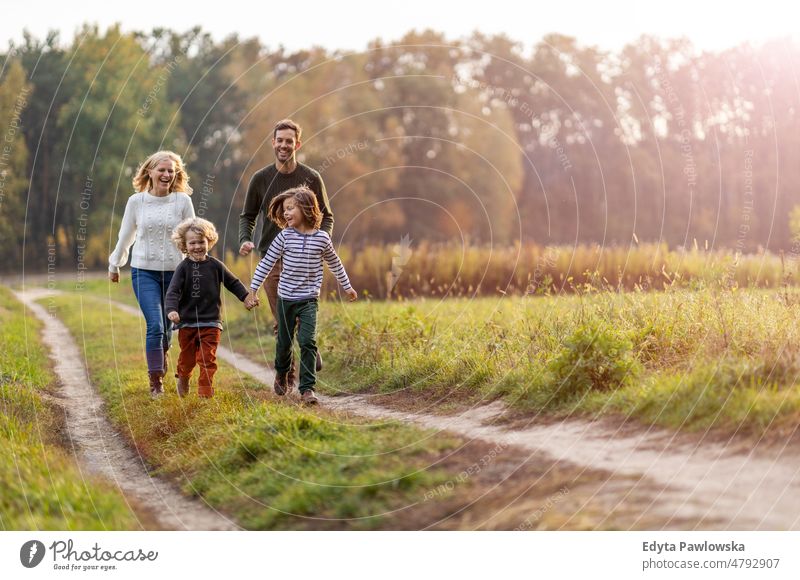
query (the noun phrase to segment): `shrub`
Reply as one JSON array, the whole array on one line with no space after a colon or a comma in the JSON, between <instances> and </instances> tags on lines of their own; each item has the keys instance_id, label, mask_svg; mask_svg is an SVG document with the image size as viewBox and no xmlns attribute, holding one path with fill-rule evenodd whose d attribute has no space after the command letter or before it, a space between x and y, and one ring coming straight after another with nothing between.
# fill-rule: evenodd
<instances>
[{"instance_id":1,"label":"shrub","mask_svg":"<svg viewBox=\"0 0 800 580\"><path fill-rule=\"evenodd\" d=\"M559 354L549 365L554 389L552 395L554 402L562 402L578 396L582 396L591 391L611 391L627 384L639 375L642 367L633 354L631 342L618 331L610 327L603 327L595 322L579 327L566 341Z\"/></svg>"}]
</instances>

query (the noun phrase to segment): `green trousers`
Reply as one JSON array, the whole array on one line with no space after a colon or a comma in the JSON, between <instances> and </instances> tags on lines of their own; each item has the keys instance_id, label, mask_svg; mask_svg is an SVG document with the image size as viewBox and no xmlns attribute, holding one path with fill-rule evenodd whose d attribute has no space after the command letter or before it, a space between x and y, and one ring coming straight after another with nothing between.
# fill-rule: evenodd
<instances>
[{"instance_id":1,"label":"green trousers","mask_svg":"<svg viewBox=\"0 0 800 580\"><path fill-rule=\"evenodd\" d=\"M276 373L283 374L289 372L291 366L293 337L296 329L300 353L299 389L301 393L310 390L314 390L316 383L316 358L317 354L316 333L318 302L316 298L298 301L288 301L279 297L277 303L278 327L275 367Z\"/></svg>"}]
</instances>

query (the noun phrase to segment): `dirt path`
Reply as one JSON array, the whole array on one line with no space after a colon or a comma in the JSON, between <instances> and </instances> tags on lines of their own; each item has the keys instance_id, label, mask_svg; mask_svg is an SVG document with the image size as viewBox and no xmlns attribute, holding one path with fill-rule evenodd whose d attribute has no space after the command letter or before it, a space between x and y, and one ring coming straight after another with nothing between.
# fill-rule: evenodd
<instances>
[{"instance_id":1,"label":"dirt path","mask_svg":"<svg viewBox=\"0 0 800 580\"><path fill-rule=\"evenodd\" d=\"M156 477L151 477L142 459L126 443L105 417L101 398L92 387L78 347L67 329L61 322L35 301L56 293L48 290L30 290L15 294L44 325L43 341L49 350L61 386L60 393L66 412L68 434L80 468L103 476L114 482L124 493L147 511L163 529L178 530L231 530L239 528L232 521L200 502L186 498L170 484Z\"/></svg>"},{"instance_id":2,"label":"dirt path","mask_svg":"<svg viewBox=\"0 0 800 580\"><path fill-rule=\"evenodd\" d=\"M518 446L534 452L542 452L558 461L563 461L593 469L607 470L614 474L639 477L641 486L662 489L653 499L649 511L667 519L684 519L688 521L716 521L714 528L729 529L768 530L800 529L800 454L794 449L772 447L738 450L734 446L715 443L692 444L681 442L671 433L657 429L642 429L632 434L613 429L606 423L571 419L549 425L531 425L511 430L499 424L505 409L501 403L475 408L455 416L436 416L389 410L370 404L367 397L350 397L342 400L328 399L327 404L382 420L410 421L427 428L454 432L468 437Z\"/></svg>"},{"instance_id":3,"label":"dirt path","mask_svg":"<svg viewBox=\"0 0 800 580\"><path fill-rule=\"evenodd\" d=\"M517 446L531 452L543 453L557 462L561 461L587 468L605 470L617 475L638 477L640 482L632 491L651 495L652 503L648 511L666 520L707 521L711 527L725 529L771 530L800 529L800 450L786 446L741 447L741 443L698 442L692 438L655 428L622 431L606 422L571 419L549 424L529 424L508 429L503 423L504 405L498 402L474 408L456 415L435 415L391 410L370 402L370 396L346 396L342 397L320 397L323 404L331 408L380 420L412 423L428 429L453 432L468 439L477 439L496 444ZM268 385L274 380L274 371L222 347L218 352L221 358L241 371Z\"/></svg>"},{"instance_id":4,"label":"dirt path","mask_svg":"<svg viewBox=\"0 0 800 580\"><path fill-rule=\"evenodd\" d=\"M565 462L590 469L605 470L618 475L637 478L639 482L630 493L640 493L653 498L647 511L667 522L684 521L704 522L703 529L800 529L800 451L793 447L762 446L754 448L737 443L698 442L689 437L654 428L622 431L606 422L571 419L549 424L530 424L509 428L501 423L504 407L499 403L477 407L456 415L434 415L393 410L371 403L371 396L347 396L343 397L319 397L328 408L381 420L412 423L428 429L449 431L468 439L476 439L495 444L508 445L548 456L556 463ZM271 386L274 376L273 370L221 346L217 352L221 359L266 385ZM123 311L140 317L139 309L120 303L110 302Z\"/></svg>"}]
</instances>

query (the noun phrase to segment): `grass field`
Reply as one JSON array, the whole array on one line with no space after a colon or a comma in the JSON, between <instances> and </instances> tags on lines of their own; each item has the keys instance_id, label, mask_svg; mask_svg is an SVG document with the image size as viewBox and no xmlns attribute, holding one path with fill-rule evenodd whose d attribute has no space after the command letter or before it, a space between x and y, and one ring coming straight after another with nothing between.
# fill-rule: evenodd
<instances>
[{"instance_id":1,"label":"grass field","mask_svg":"<svg viewBox=\"0 0 800 580\"><path fill-rule=\"evenodd\" d=\"M105 306L110 287L101 279L85 286L82 293L73 293L52 299L61 318L85 350L91 378L106 402L108 414L157 473L177 481L186 493L197 494L250 529L417 529L429 526L446 529L471 529L490 516L483 525L491 529L514 529L568 486L570 501L538 518L533 529L610 529L661 525L637 512L645 500L635 499L610 509L595 497L607 476L571 466L552 469L548 463L536 463L529 454L392 423L388 424L341 416L324 408L305 409L285 400L275 401L268 388L222 364L216 379L217 395L209 401L174 396L173 378L167 381L167 395L156 401L149 400L142 351L144 325L141 318ZM265 309L254 315L234 300L228 303L227 318L230 322L222 338L247 347L254 359L274 356ZM114 300L135 305L128 280L111 288ZM329 391L341 371L325 372ZM472 477L463 477L466 469L477 471ZM517 478L508 481L510 467ZM331 358L331 368L340 364Z\"/></svg>"},{"instance_id":2,"label":"grass field","mask_svg":"<svg viewBox=\"0 0 800 580\"><path fill-rule=\"evenodd\" d=\"M721 433L781 437L794 433L800 420L800 331L794 321L800 313L800 294L793 289L769 290L728 288L722 284L697 284L694 289L621 293L592 290L570 295L378 302L362 301L351 305L325 300L320 309L319 343L327 365L320 378L322 391L379 392L447 407L502 397L513 409L526 413L605 415L632 417L644 423L694 431L714 430ZM271 362L275 350L266 300L256 314L246 312L234 299L227 302L225 341L235 349L261 361ZM129 282L113 287L113 298L135 305ZM108 297L108 283L99 279L84 286L84 293Z\"/></svg>"},{"instance_id":3,"label":"grass field","mask_svg":"<svg viewBox=\"0 0 800 580\"><path fill-rule=\"evenodd\" d=\"M793 321L798 313L798 295L759 290L731 291L706 289L660 293L599 293L586 296L429 301L406 304L363 304L351 309L334 303L327 305L323 326L324 349L344 383L352 388L389 392L403 390L417 396L467 399L503 397L515 409L532 412L630 415L643 422L681 429L783 435L793 433L800 421L799 361L800 335Z\"/></svg>"},{"instance_id":4,"label":"grass field","mask_svg":"<svg viewBox=\"0 0 800 580\"><path fill-rule=\"evenodd\" d=\"M140 529L139 522L125 499L115 488L82 472L61 446L68 444L63 438L63 412L53 402L56 396L56 386L50 363L38 337L40 326L33 317L25 318L22 306L7 289L0 287L0 363L0 490L0 530L103 530Z\"/></svg>"},{"instance_id":5,"label":"grass field","mask_svg":"<svg viewBox=\"0 0 800 580\"><path fill-rule=\"evenodd\" d=\"M372 528L381 525L386 514L409 505L425 491L447 479L447 473L428 466L439 452L452 447L455 441L442 437L420 441L419 431L393 424L372 425L338 422L296 406L269 402L269 388L237 373L222 363L215 384L217 395L208 402L195 396L180 400L174 392L172 377L167 382L168 394L156 401L150 400L141 347L142 321L125 313L116 313L111 324L108 311L87 303L84 308L76 308L73 296L55 298L57 313L84 347L91 378L107 402L110 418L130 439L139 451L159 472L180 479L185 492L202 495L209 503L233 515L244 526L251 529L321 528L328 519L331 527L341 527L341 519L349 519L351 528Z\"/></svg>"}]
</instances>

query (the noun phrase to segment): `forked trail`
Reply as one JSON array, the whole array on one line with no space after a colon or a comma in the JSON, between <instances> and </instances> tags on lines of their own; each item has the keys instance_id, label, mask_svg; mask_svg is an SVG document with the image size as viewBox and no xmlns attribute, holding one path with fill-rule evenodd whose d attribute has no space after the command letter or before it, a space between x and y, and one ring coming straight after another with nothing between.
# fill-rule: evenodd
<instances>
[{"instance_id":1,"label":"forked trail","mask_svg":"<svg viewBox=\"0 0 800 580\"><path fill-rule=\"evenodd\" d=\"M800 450L790 445L750 446L732 439L729 443L705 442L658 428L624 429L609 426L609 422L574 419L537 424L535 416L525 425L509 428L503 424L504 405L499 402L478 406L455 415L441 415L393 410L371 403L381 395L361 396L319 397L327 407L383 421L399 421L438 431L448 431L469 439L478 439L497 444L514 446L549 457L554 462L566 462L589 469L609 471L614 474L639 478L633 491L653 497L648 510L664 521L678 520L703 522L702 526L709 529L800 530ZM274 380L274 371L223 348L217 351L221 358L241 371L268 385Z\"/></svg>"},{"instance_id":2,"label":"forked trail","mask_svg":"<svg viewBox=\"0 0 800 580\"><path fill-rule=\"evenodd\" d=\"M652 499L646 510L666 523L680 521L701 522L701 529L771 530L800 529L800 451L794 446L749 446L735 440L728 443L704 442L657 428L619 429L606 422L575 419L537 424L535 417L527 424L510 428L502 424L503 405L497 402L454 415L441 415L393 410L371 403L381 395L362 396L319 397L326 407L380 421L396 421L413 424L436 431L449 431L469 440L477 439L496 444L509 445L545 456L556 465L563 461L588 469L603 470L638 480L632 491ZM146 473L141 461L131 453L117 464L104 449L94 450L93 439L112 439L124 447L98 412L99 400L93 393L77 350L68 354L64 349L74 344L62 324L49 317L43 308L32 302L48 294L45 290L25 294L24 301L50 327L45 330L47 344L59 353L57 371L60 376L74 374L74 378L65 382L82 384L68 387L78 394L67 394L92 403L79 402L70 405L89 409L82 416L76 408L72 428L79 446L88 445L89 465L105 465L114 480L120 481L120 469L137 469L145 479L136 486L142 492L159 498L163 491ZM240 371L271 387L275 375L272 370L220 346L217 356ZM81 432L101 423L106 424L103 437L90 436L85 442ZM112 301L121 310L140 317L139 309ZM124 449L115 448L114 454L124 454ZM174 515L180 522L183 511ZM164 498L172 490L163 490ZM77 365L64 366L75 360Z\"/></svg>"}]
</instances>

